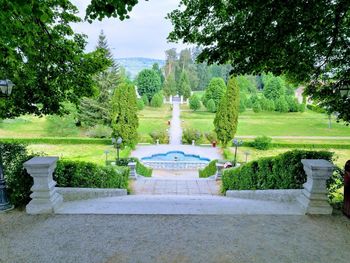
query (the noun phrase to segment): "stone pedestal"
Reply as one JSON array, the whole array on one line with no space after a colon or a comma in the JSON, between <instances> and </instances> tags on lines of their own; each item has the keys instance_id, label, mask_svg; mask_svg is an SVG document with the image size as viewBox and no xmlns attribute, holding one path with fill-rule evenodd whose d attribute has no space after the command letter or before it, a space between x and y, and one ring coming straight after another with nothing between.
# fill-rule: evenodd
<instances>
[{"instance_id":1,"label":"stone pedestal","mask_svg":"<svg viewBox=\"0 0 350 263\"><path fill-rule=\"evenodd\" d=\"M332 208L328 202L326 182L331 176L333 171L334 167L331 163L325 160L321 160L303 159L301 162L303 163L305 172L307 176L307 182L303 186L302 195L298 199L299 202L305 210L306 214L332 214Z\"/></svg>"},{"instance_id":2,"label":"stone pedestal","mask_svg":"<svg viewBox=\"0 0 350 263\"><path fill-rule=\"evenodd\" d=\"M32 199L26 207L27 214L42 214L53 213L61 204L63 200L62 196L56 192L55 187L56 183L53 179L52 175L56 167L58 157L35 157L24 163L24 167L27 171L33 178L34 183L31 189L32 193L30 196Z\"/></svg>"},{"instance_id":3,"label":"stone pedestal","mask_svg":"<svg viewBox=\"0 0 350 263\"><path fill-rule=\"evenodd\" d=\"M136 166L136 162L132 162L128 163L128 165L129 169L130 167L130 172L129 179L135 180L137 179Z\"/></svg>"},{"instance_id":4,"label":"stone pedestal","mask_svg":"<svg viewBox=\"0 0 350 263\"><path fill-rule=\"evenodd\" d=\"M216 163L217 172L216 175L215 179L217 180L221 180L222 174L224 168L224 164L220 163Z\"/></svg>"}]
</instances>

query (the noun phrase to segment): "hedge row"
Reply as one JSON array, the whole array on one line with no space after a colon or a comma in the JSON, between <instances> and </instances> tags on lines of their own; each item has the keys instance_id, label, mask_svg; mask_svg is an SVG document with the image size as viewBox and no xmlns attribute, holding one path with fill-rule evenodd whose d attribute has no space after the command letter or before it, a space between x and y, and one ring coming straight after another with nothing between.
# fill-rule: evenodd
<instances>
[{"instance_id":1,"label":"hedge row","mask_svg":"<svg viewBox=\"0 0 350 263\"><path fill-rule=\"evenodd\" d=\"M199 169L199 177L201 178L205 178L215 175L217 170L216 166L217 160L212 160L205 168L201 169Z\"/></svg>"},{"instance_id":2,"label":"hedge row","mask_svg":"<svg viewBox=\"0 0 350 263\"><path fill-rule=\"evenodd\" d=\"M274 157L262 158L256 161L252 161L237 168L232 168L224 170L222 178L223 188L222 187L223 192L230 190L252 190L275 189L298 189L302 188L302 184L306 182L306 176L300 159L324 159L332 162L333 153L326 151L316 151L292 150Z\"/></svg>"},{"instance_id":3,"label":"hedge row","mask_svg":"<svg viewBox=\"0 0 350 263\"><path fill-rule=\"evenodd\" d=\"M111 140L110 139L88 138L77 138L55 137L44 137L42 138L0 138L0 142L3 143L12 143L33 144L107 144L111 144Z\"/></svg>"},{"instance_id":4,"label":"hedge row","mask_svg":"<svg viewBox=\"0 0 350 263\"><path fill-rule=\"evenodd\" d=\"M121 166L128 166L128 163L131 162L136 162L136 170L137 174L146 177L151 177L152 175L153 169L142 164L138 159L139 158L131 157L129 158L120 158L120 159L116 161L116 165Z\"/></svg>"},{"instance_id":5,"label":"hedge row","mask_svg":"<svg viewBox=\"0 0 350 263\"><path fill-rule=\"evenodd\" d=\"M94 163L81 161L59 160L57 164L57 167L53 175L58 187L71 187L94 188L119 188L126 189L128 186L129 168L125 167L107 166L101 166Z\"/></svg>"}]
</instances>

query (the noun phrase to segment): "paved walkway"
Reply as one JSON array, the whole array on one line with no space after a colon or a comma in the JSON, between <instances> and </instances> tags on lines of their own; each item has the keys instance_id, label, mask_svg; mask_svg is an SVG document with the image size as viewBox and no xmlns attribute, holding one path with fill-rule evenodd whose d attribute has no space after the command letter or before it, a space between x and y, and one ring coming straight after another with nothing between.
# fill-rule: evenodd
<instances>
[{"instance_id":1,"label":"paved walkway","mask_svg":"<svg viewBox=\"0 0 350 263\"><path fill-rule=\"evenodd\" d=\"M173 106L172 116L170 128L169 133L169 144L172 145L180 145L182 141L182 131L180 117L180 107L178 102L173 102L172 106Z\"/></svg>"},{"instance_id":2,"label":"paved walkway","mask_svg":"<svg viewBox=\"0 0 350 263\"><path fill-rule=\"evenodd\" d=\"M172 179L168 178L166 179L146 178L142 178L135 181L132 183L133 194L140 195L218 195L220 190L220 186L218 182L214 180L210 179L199 178L195 179L187 179L185 178L181 179L177 179L175 174Z\"/></svg>"},{"instance_id":3,"label":"paved walkway","mask_svg":"<svg viewBox=\"0 0 350 263\"><path fill-rule=\"evenodd\" d=\"M116 197L112 197L66 202L58 209L56 213L61 214L135 214L144 215L148 214L157 215L177 215L181 214L188 215L278 215L303 215L304 211L297 202L279 202L231 198L205 194L203 195L133 195Z\"/></svg>"},{"instance_id":4,"label":"paved walkway","mask_svg":"<svg viewBox=\"0 0 350 263\"><path fill-rule=\"evenodd\" d=\"M271 137L273 139L300 139L321 140L350 140L350 136L268 136ZM253 139L259 136L247 135L237 135L236 138L240 138L245 139L243 138L249 139Z\"/></svg>"}]
</instances>

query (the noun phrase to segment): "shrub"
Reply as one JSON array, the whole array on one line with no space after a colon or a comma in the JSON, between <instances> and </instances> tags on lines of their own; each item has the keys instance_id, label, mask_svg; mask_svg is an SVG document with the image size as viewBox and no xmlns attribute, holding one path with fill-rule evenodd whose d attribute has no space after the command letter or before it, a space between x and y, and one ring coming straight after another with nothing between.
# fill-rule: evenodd
<instances>
[{"instance_id":1,"label":"shrub","mask_svg":"<svg viewBox=\"0 0 350 263\"><path fill-rule=\"evenodd\" d=\"M212 132L205 133L205 135L206 139L210 142L217 141L217 137L216 133L212 131Z\"/></svg>"},{"instance_id":2,"label":"shrub","mask_svg":"<svg viewBox=\"0 0 350 263\"><path fill-rule=\"evenodd\" d=\"M306 176L300 159L324 159L332 162L333 153L325 151L315 151L293 150L274 157L261 158L261 159L247 163L238 168L233 168L224 170L222 178L223 186L223 191L230 190L246 190L269 189L298 189L302 188L302 184L306 182Z\"/></svg>"},{"instance_id":3,"label":"shrub","mask_svg":"<svg viewBox=\"0 0 350 263\"><path fill-rule=\"evenodd\" d=\"M217 170L216 166L217 160L212 160L205 168L201 169L199 169L199 177L202 178L206 178L212 176L216 174Z\"/></svg>"},{"instance_id":4,"label":"shrub","mask_svg":"<svg viewBox=\"0 0 350 263\"><path fill-rule=\"evenodd\" d=\"M33 179L26 171L23 167L23 163L28 160L35 156L33 154L28 154L27 150L25 145L20 143L0 143L0 151L3 162L4 174L6 182L7 188L8 197L10 202L17 207L26 205L30 200L30 189L33 184Z\"/></svg>"},{"instance_id":5,"label":"shrub","mask_svg":"<svg viewBox=\"0 0 350 263\"><path fill-rule=\"evenodd\" d=\"M306 107L311 110L318 113L327 113L325 109L317 105L312 104L308 104Z\"/></svg>"},{"instance_id":6,"label":"shrub","mask_svg":"<svg viewBox=\"0 0 350 263\"><path fill-rule=\"evenodd\" d=\"M154 131L149 134L151 137L153 141L153 143L156 143L157 140L159 140L159 143L162 144L167 144L169 141L169 136L167 132L165 131Z\"/></svg>"},{"instance_id":7,"label":"shrub","mask_svg":"<svg viewBox=\"0 0 350 263\"><path fill-rule=\"evenodd\" d=\"M241 113L245 111L246 109L246 107L244 101L240 100L239 105L239 112Z\"/></svg>"},{"instance_id":8,"label":"shrub","mask_svg":"<svg viewBox=\"0 0 350 263\"><path fill-rule=\"evenodd\" d=\"M138 99L137 102L137 106L138 110L143 110L145 106L145 104L143 100L142 99Z\"/></svg>"},{"instance_id":9,"label":"shrub","mask_svg":"<svg viewBox=\"0 0 350 263\"><path fill-rule=\"evenodd\" d=\"M54 179L59 187L70 187L93 188L121 188L126 189L128 186L129 168L125 167L102 166L89 162L76 161L62 160L58 160L57 167L54 173Z\"/></svg>"},{"instance_id":10,"label":"shrub","mask_svg":"<svg viewBox=\"0 0 350 263\"><path fill-rule=\"evenodd\" d=\"M189 105L190 109L192 109L194 111L198 110L199 108L200 110L201 104L200 100L198 96L194 94L195 95L192 95L189 99Z\"/></svg>"},{"instance_id":11,"label":"shrub","mask_svg":"<svg viewBox=\"0 0 350 263\"><path fill-rule=\"evenodd\" d=\"M299 105L296 98L292 96L288 96L287 95L286 100L288 104L288 107L290 112L298 112L299 110Z\"/></svg>"},{"instance_id":12,"label":"shrub","mask_svg":"<svg viewBox=\"0 0 350 263\"><path fill-rule=\"evenodd\" d=\"M209 112L215 113L216 111L216 107L215 103L213 99L211 99L207 101L206 107Z\"/></svg>"},{"instance_id":13,"label":"shrub","mask_svg":"<svg viewBox=\"0 0 350 263\"><path fill-rule=\"evenodd\" d=\"M208 108L208 102L211 100L213 100L215 105L215 107L217 107L221 99L225 94L226 90L226 86L225 82L222 78L216 77L215 77L211 79L209 84L205 91L203 99L203 103L207 108L210 111Z\"/></svg>"},{"instance_id":14,"label":"shrub","mask_svg":"<svg viewBox=\"0 0 350 263\"><path fill-rule=\"evenodd\" d=\"M183 131L182 140L183 142L188 144L192 144L193 139L196 143L200 142L200 141L202 137L202 133L199 131L198 130L189 128L190 129L186 129Z\"/></svg>"},{"instance_id":15,"label":"shrub","mask_svg":"<svg viewBox=\"0 0 350 263\"><path fill-rule=\"evenodd\" d=\"M274 111L275 109L275 104L273 100L267 99L266 104L266 110L269 111Z\"/></svg>"},{"instance_id":16,"label":"shrub","mask_svg":"<svg viewBox=\"0 0 350 263\"><path fill-rule=\"evenodd\" d=\"M254 102L252 108L255 113L258 113L262 111L262 109L259 101L255 101L257 102Z\"/></svg>"},{"instance_id":17,"label":"shrub","mask_svg":"<svg viewBox=\"0 0 350 263\"><path fill-rule=\"evenodd\" d=\"M300 104L299 105L299 111L301 112L305 112L306 106L306 104L304 103Z\"/></svg>"},{"instance_id":18,"label":"shrub","mask_svg":"<svg viewBox=\"0 0 350 263\"><path fill-rule=\"evenodd\" d=\"M86 134L87 134L88 137L97 138L110 138L112 133L112 129L111 128L107 126L101 125L98 124L93 127L89 128Z\"/></svg>"},{"instance_id":19,"label":"shrub","mask_svg":"<svg viewBox=\"0 0 350 263\"><path fill-rule=\"evenodd\" d=\"M275 101L275 110L279 112L287 112L289 111L289 107L287 102L285 98L283 97L281 97Z\"/></svg>"},{"instance_id":20,"label":"shrub","mask_svg":"<svg viewBox=\"0 0 350 263\"><path fill-rule=\"evenodd\" d=\"M154 107L158 108L162 107L163 103L163 97L160 93L156 93L152 98L151 102L151 106Z\"/></svg>"},{"instance_id":21,"label":"shrub","mask_svg":"<svg viewBox=\"0 0 350 263\"><path fill-rule=\"evenodd\" d=\"M152 175L153 169L142 164L137 158L131 157L129 158L120 158L118 162L118 160L116 160L116 165L120 166L124 166L124 167L128 166L128 163L132 162L136 162L136 170L137 174L146 177L151 177Z\"/></svg>"},{"instance_id":22,"label":"shrub","mask_svg":"<svg viewBox=\"0 0 350 263\"><path fill-rule=\"evenodd\" d=\"M271 148L272 144L271 146L272 139L270 137L264 136L258 136L260 137L256 137L252 143L252 146L257 149L262 150L266 150L270 148Z\"/></svg>"},{"instance_id":23,"label":"shrub","mask_svg":"<svg viewBox=\"0 0 350 263\"><path fill-rule=\"evenodd\" d=\"M143 101L145 106L148 106L149 105L149 101L147 95L145 94L143 94L141 98Z\"/></svg>"}]
</instances>

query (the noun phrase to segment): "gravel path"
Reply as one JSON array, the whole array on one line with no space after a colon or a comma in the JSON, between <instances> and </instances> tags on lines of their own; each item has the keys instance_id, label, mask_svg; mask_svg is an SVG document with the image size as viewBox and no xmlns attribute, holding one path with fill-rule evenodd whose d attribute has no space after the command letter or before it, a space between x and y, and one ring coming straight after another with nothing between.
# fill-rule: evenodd
<instances>
[{"instance_id":1,"label":"gravel path","mask_svg":"<svg viewBox=\"0 0 350 263\"><path fill-rule=\"evenodd\" d=\"M41 263L72 262L76 263L123 262L150 262L154 263L179 262L183 263L190 262L279 262L338 262L349 262L350 254L350 221L342 216L199 216L176 216L94 215L74 215L30 216L18 211L13 211L7 214L0 214L0 263L32 262Z\"/></svg>"}]
</instances>

